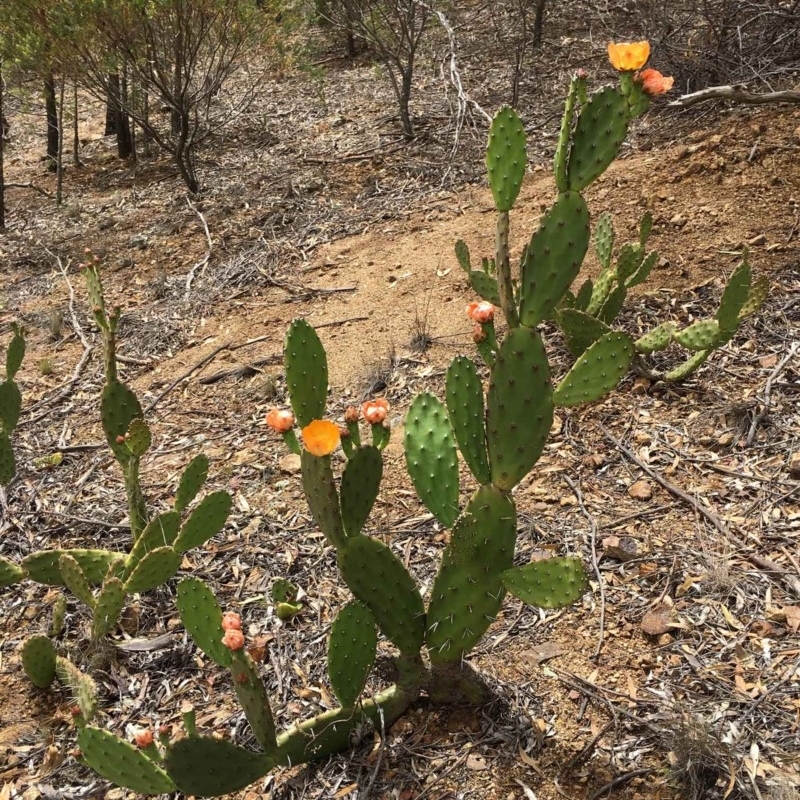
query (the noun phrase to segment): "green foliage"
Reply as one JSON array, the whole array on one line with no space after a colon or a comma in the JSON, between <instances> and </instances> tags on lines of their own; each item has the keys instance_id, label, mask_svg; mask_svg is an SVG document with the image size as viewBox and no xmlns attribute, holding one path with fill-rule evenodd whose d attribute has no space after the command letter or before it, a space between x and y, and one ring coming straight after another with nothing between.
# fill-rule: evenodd
<instances>
[{"instance_id":1,"label":"green foliage","mask_svg":"<svg viewBox=\"0 0 800 800\"><path fill-rule=\"evenodd\" d=\"M5 379L0 382L0 486L7 486L16 474L16 462L11 440L11 436L17 425L21 413L22 399L19 387L15 381L15 377L21 365L25 351L25 341L22 333L18 326L12 324L13 336L6 350Z\"/></svg>"}]
</instances>

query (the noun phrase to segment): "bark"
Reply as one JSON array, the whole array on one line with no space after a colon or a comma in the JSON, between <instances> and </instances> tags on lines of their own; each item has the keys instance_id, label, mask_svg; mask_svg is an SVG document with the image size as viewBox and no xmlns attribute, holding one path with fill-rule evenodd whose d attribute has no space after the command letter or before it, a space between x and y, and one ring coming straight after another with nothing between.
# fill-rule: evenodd
<instances>
[{"instance_id":1,"label":"bark","mask_svg":"<svg viewBox=\"0 0 800 800\"><path fill-rule=\"evenodd\" d=\"M51 72L44 81L44 87L47 133L47 147L46 154L49 171L55 171L57 166L59 143L59 130L58 113L56 96L55 79Z\"/></svg>"},{"instance_id":2,"label":"bark","mask_svg":"<svg viewBox=\"0 0 800 800\"><path fill-rule=\"evenodd\" d=\"M4 115L4 84L2 70L2 62L0 59L0 230L5 230L5 193L4 170L4 144L7 125Z\"/></svg>"}]
</instances>

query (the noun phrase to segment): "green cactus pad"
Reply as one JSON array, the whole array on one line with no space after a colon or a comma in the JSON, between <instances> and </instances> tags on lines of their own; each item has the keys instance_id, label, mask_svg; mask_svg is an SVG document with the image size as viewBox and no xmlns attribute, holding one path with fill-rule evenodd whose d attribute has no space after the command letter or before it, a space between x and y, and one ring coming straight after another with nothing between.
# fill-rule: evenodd
<instances>
[{"instance_id":1,"label":"green cactus pad","mask_svg":"<svg viewBox=\"0 0 800 800\"><path fill-rule=\"evenodd\" d=\"M646 245L651 232L653 223L653 216L650 211L646 211L643 215L640 221L639 232L639 245L643 250Z\"/></svg>"},{"instance_id":2,"label":"green cactus pad","mask_svg":"<svg viewBox=\"0 0 800 800\"><path fill-rule=\"evenodd\" d=\"M627 294L627 289L624 283L619 283L613 289L607 297L601 309L598 314L598 319L605 324L610 324L615 320L623 305Z\"/></svg>"},{"instance_id":3,"label":"green cactus pad","mask_svg":"<svg viewBox=\"0 0 800 800\"><path fill-rule=\"evenodd\" d=\"M650 331L635 341L634 346L636 352L647 354L665 349L672 341L676 328L675 323L671 322L665 322Z\"/></svg>"},{"instance_id":4,"label":"green cactus pad","mask_svg":"<svg viewBox=\"0 0 800 800\"><path fill-rule=\"evenodd\" d=\"M4 429L0 426L0 485L5 486L9 484L16 474L16 462L10 438Z\"/></svg>"},{"instance_id":5,"label":"green cactus pad","mask_svg":"<svg viewBox=\"0 0 800 800\"><path fill-rule=\"evenodd\" d=\"M586 590L588 583L584 567L580 559L572 557L546 559L510 569L503 573L502 578L505 587L518 598L531 605L542 608L561 608L572 604L578 600Z\"/></svg>"},{"instance_id":6,"label":"green cactus pad","mask_svg":"<svg viewBox=\"0 0 800 800\"><path fill-rule=\"evenodd\" d=\"M322 419L324 415L328 388L328 371L326 354L318 335L311 325L302 319L296 319L291 323L286 338L284 352L286 379L292 407L298 424L302 429L315 419Z\"/></svg>"},{"instance_id":7,"label":"green cactus pad","mask_svg":"<svg viewBox=\"0 0 800 800\"><path fill-rule=\"evenodd\" d=\"M78 742L82 757L89 766L102 777L116 785L144 795L155 795L175 792L176 787L166 772L142 751L109 731L90 726L85 726L79 731Z\"/></svg>"},{"instance_id":8,"label":"green cactus pad","mask_svg":"<svg viewBox=\"0 0 800 800\"><path fill-rule=\"evenodd\" d=\"M512 108L505 106L494 115L490 128L486 152L486 164L489 182L497 210L503 212L510 211L520 191L527 163L525 128L517 114Z\"/></svg>"},{"instance_id":9,"label":"green cactus pad","mask_svg":"<svg viewBox=\"0 0 800 800\"><path fill-rule=\"evenodd\" d=\"M275 725L269 699L256 665L246 652L240 650L232 653L231 674L235 691L255 737L267 755L274 758L277 749Z\"/></svg>"},{"instance_id":10,"label":"green cactus pad","mask_svg":"<svg viewBox=\"0 0 800 800\"><path fill-rule=\"evenodd\" d=\"M594 290L594 285L592 279L587 279L581 284L580 288L571 305L567 306L582 311L586 311Z\"/></svg>"},{"instance_id":11,"label":"green cactus pad","mask_svg":"<svg viewBox=\"0 0 800 800\"><path fill-rule=\"evenodd\" d=\"M134 419L143 418L143 411L135 394L124 384L116 380L105 384L101 398L101 417L102 425L108 443L118 461L123 464L127 463L133 456L124 443L117 442L119 437L124 437Z\"/></svg>"},{"instance_id":12,"label":"green cactus pad","mask_svg":"<svg viewBox=\"0 0 800 800\"><path fill-rule=\"evenodd\" d=\"M462 355L452 360L448 368L446 378L446 404L450 422L459 448L468 466L475 477L481 484L490 483L491 475L486 447L484 425L484 399L482 383L473 360Z\"/></svg>"},{"instance_id":13,"label":"green cactus pad","mask_svg":"<svg viewBox=\"0 0 800 800\"><path fill-rule=\"evenodd\" d=\"M750 267L747 261L742 261L730 276L722 296L717 314L721 337L726 341L731 338L738 328L741 312L749 296L752 276Z\"/></svg>"},{"instance_id":14,"label":"green cactus pad","mask_svg":"<svg viewBox=\"0 0 800 800\"><path fill-rule=\"evenodd\" d=\"M615 234L613 226L613 218L609 211L605 211L599 215L595 224L594 239L595 250L599 261L603 268L610 269Z\"/></svg>"},{"instance_id":15,"label":"green cactus pad","mask_svg":"<svg viewBox=\"0 0 800 800\"><path fill-rule=\"evenodd\" d=\"M511 490L530 470L542 453L553 420L553 404L547 356L541 338L535 330L521 326L509 331L499 348L492 370L487 397L486 436L492 483L500 489Z\"/></svg>"},{"instance_id":16,"label":"green cactus pad","mask_svg":"<svg viewBox=\"0 0 800 800\"><path fill-rule=\"evenodd\" d=\"M167 752L165 760L166 771L177 788L185 794L203 797L226 795L244 788L269 772L274 766L273 760L265 754L248 751L226 740L207 737L189 736L173 744Z\"/></svg>"},{"instance_id":17,"label":"green cactus pad","mask_svg":"<svg viewBox=\"0 0 800 800\"><path fill-rule=\"evenodd\" d=\"M331 544L338 548L342 547L346 539L330 457L317 457L305 450L301 454L301 467L304 493L314 520Z\"/></svg>"},{"instance_id":18,"label":"green cactus pad","mask_svg":"<svg viewBox=\"0 0 800 800\"><path fill-rule=\"evenodd\" d=\"M405 654L416 654L422 646L425 631L424 605L418 589L413 579L401 562L388 546L376 539L362 535L348 539L345 547L339 551L338 562L342 576L353 595L370 609L381 631Z\"/></svg>"},{"instance_id":19,"label":"green cactus pad","mask_svg":"<svg viewBox=\"0 0 800 800\"><path fill-rule=\"evenodd\" d=\"M298 586L288 579L279 577L273 583L270 592L271 599L275 603L292 603L296 602L299 591Z\"/></svg>"},{"instance_id":20,"label":"green cactus pad","mask_svg":"<svg viewBox=\"0 0 800 800\"><path fill-rule=\"evenodd\" d=\"M512 498L493 486L483 486L478 489L454 527L451 539L444 553L441 566L434 583L427 615L426 643L432 663L458 662L481 638L500 610L505 592L500 575L513 564L516 530L516 511Z\"/></svg>"},{"instance_id":21,"label":"green cactus pad","mask_svg":"<svg viewBox=\"0 0 800 800\"><path fill-rule=\"evenodd\" d=\"M611 266L601 272L594 281L591 297L585 308L586 313L592 316L598 316L608 297L618 283L618 278L616 270Z\"/></svg>"},{"instance_id":22,"label":"green cactus pad","mask_svg":"<svg viewBox=\"0 0 800 800\"><path fill-rule=\"evenodd\" d=\"M567 348L574 357L579 357L596 341L606 334L611 332L611 328L603 322L585 312L575 309L565 309L559 313L558 320L564 334Z\"/></svg>"},{"instance_id":23,"label":"green cactus pad","mask_svg":"<svg viewBox=\"0 0 800 800\"><path fill-rule=\"evenodd\" d=\"M62 553L59 559L59 569L61 573L64 585L69 589L71 593L88 607L94 610L94 596L90 585L85 575L78 562L74 557L67 553Z\"/></svg>"},{"instance_id":24,"label":"green cactus pad","mask_svg":"<svg viewBox=\"0 0 800 800\"><path fill-rule=\"evenodd\" d=\"M146 526L136 541L128 557L128 572L132 571L142 558L149 552L158 548L172 546L178 534L180 527L180 516L177 511L167 511L156 516Z\"/></svg>"},{"instance_id":25,"label":"green cactus pad","mask_svg":"<svg viewBox=\"0 0 800 800\"><path fill-rule=\"evenodd\" d=\"M668 382L677 382L683 380L700 367L707 359L711 355L712 349L699 351L695 353L683 363L668 372L664 376L664 380Z\"/></svg>"},{"instance_id":26,"label":"green cactus pad","mask_svg":"<svg viewBox=\"0 0 800 800\"><path fill-rule=\"evenodd\" d=\"M346 535L351 536L361 533L377 497L382 477L383 463L380 451L371 445L357 448L347 463L342 476L340 492L341 498L341 517Z\"/></svg>"},{"instance_id":27,"label":"green cactus pad","mask_svg":"<svg viewBox=\"0 0 800 800\"><path fill-rule=\"evenodd\" d=\"M65 597L63 593L58 592L51 605L51 618L48 630L48 636L53 637L60 637L64 630L66 611L67 606Z\"/></svg>"},{"instance_id":28,"label":"green cactus pad","mask_svg":"<svg viewBox=\"0 0 800 800\"><path fill-rule=\"evenodd\" d=\"M201 546L223 529L232 505L232 498L224 489L207 495L195 508L181 529L173 544L174 549L180 554L192 548Z\"/></svg>"},{"instance_id":29,"label":"green cactus pad","mask_svg":"<svg viewBox=\"0 0 800 800\"><path fill-rule=\"evenodd\" d=\"M21 393L16 383L8 380L0 383L0 424L7 434L14 430L18 422L21 411L22 401Z\"/></svg>"},{"instance_id":30,"label":"green cactus pad","mask_svg":"<svg viewBox=\"0 0 800 800\"><path fill-rule=\"evenodd\" d=\"M567 173L569 188L574 191L581 191L602 174L615 158L627 134L628 114L627 100L617 88L607 87L592 94L580 113L573 137L573 143L569 158Z\"/></svg>"},{"instance_id":31,"label":"green cactus pad","mask_svg":"<svg viewBox=\"0 0 800 800\"><path fill-rule=\"evenodd\" d=\"M36 582L48 585L65 585L59 567L59 560L62 554L67 553L77 561L86 578L91 585L98 585L102 583L112 563L125 562L125 554L104 550L72 549L68 550L52 550L40 551L27 556L20 564L30 579Z\"/></svg>"},{"instance_id":32,"label":"green cactus pad","mask_svg":"<svg viewBox=\"0 0 800 800\"><path fill-rule=\"evenodd\" d=\"M458 262L462 269L468 274L471 272L471 265L470 252L468 246L463 240L460 239L455 242L455 254Z\"/></svg>"},{"instance_id":33,"label":"green cactus pad","mask_svg":"<svg viewBox=\"0 0 800 800\"><path fill-rule=\"evenodd\" d=\"M106 635L115 627L126 600L125 586L120 578L107 578L102 587L95 601L92 628L92 638L96 640Z\"/></svg>"},{"instance_id":34,"label":"green cactus pad","mask_svg":"<svg viewBox=\"0 0 800 800\"><path fill-rule=\"evenodd\" d=\"M95 681L66 658L57 655L55 667L59 680L71 690L85 722L89 723L97 712L97 687Z\"/></svg>"},{"instance_id":35,"label":"green cactus pad","mask_svg":"<svg viewBox=\"0 0 800 800\"><path fill-rule=\"evenodd\" d=\"M644 252L640 246L627 243L620 249L617 261L616 272L620 283L626 282L636 271L640 266L644 256Z\"/></svg>"},{"instance_id":36,"label":"green cactus pad","mask_svg":"<svg viewBox=\"0 0 800 800\"><path fill-rule=\"evenodd\" d=\"M540 219L539 225L526 250L521 269L520 292L520 320L523 325L534 327L552 312L578 273L589 245L590 234L588 209L584 200L578 192L562 192L553 205Z\"/></svg>"},{"instance_id":37,"label":"green cactus pad","mask_svg":"<svg viewBox=\"0 0 800 800\"><path fill-rule=\"evenodd\" d=\"M455 437L444 405L432 394L424 392L415 397L406 416L404 431L404 447L407 470L419 496L430 512L446 527L451 526L458 514L459 492L459 472Z\"/></svg>"},{"instance_id":38,"label":"green cactus pad","mask_svg":"<svg viewBox=\"0 0 800 800\"><path fill-rule=\"evenodd\" d=\"M634 350L633 343L626 334L612 331L606 334L596 341L575 363L553 392L553 402L558 407L571 407L595 401L613 389L627 372L633 358Z\"/></svg>"},{"instance_id":39,"label":"green cactus pad","mask_svg":"<svg viewBox=\"0 0 800 800\"><path fill-rule=\"evenodd\" d=\"M170 580L177 572L181 563L181 554L171 547L161 547L148 552L144 557L135 567L125 583L125 590L127 594L143 593L154 589Z\"/></svg>"},{"instance_id":40,"label":"green cactus pad","mask_svg":"<svg viewBox=\"0 0 800 800\"><path fill-rule=\"evenodd\" d=\"M126 445L131 454L137 457L140 457L145 454L152 444L152 435L149 427L144 419L137 417L131 421L126 434Z\"/></svg>"},{"instance_id":41,"label":"green cactus pad","mask_svg":"<svg viewBox=\"0 0 800 800\"><path fill-rule=\"evenodd\" d=\"M374 617L368 608L355 599L343 607L339 612L332 626L328 650L328 672L335 695L343 707L348 708L354 706L362 691L368 675L374 663L377 643L377 634Z\"/></svg>"},{"instance_id":42,"label":"green cactus pad","mask_svg":"<svg viewBox=\"0 0 800 800\"><path fill-rule=\"evenodd\" d=\"M0 555L0 588L12 585L21 581L25 576L25 571L21 567Z\"/></svg>"},{"instance_id":43,"label":"green cactus pad","mask_svg":"<svg viewBox=\"0 0 800 800\"><path fill-rule=\"evenodd\" d=\"M174 503L174 510L181 514L195 498L207 479L209 464L208 458L203 454L199 454L191 460L182 473L176 493Z\"/></svg>"},{"instance_id":44,"label":"green cactus pad","mask_svg":"<svg viewBox=\"0 0 800 800\"><path fill-rule=\"evenodd\" d=\"M176 601L182 623L197 645L207 656L220 666L229 667L232 661L231 651L222 643L224 632L222 625L222 612L213 593L203 581L197 578L189 577L183 579L178 583Z\"/></svg>"},{"instance_id":45,"label":"green cactus pad","mask_svg":"<svg viewBox=\"0 0 800 800\"><path fill-rule=\"evenodd\" d=\"M473 289L481 298L498 306L500 305L500 297L497 279L483 271L474 270L469 273L470 283Z\"/></svg>"},{"instance_id":46,"label":"green cactus pad","mask_svg":"<svg viewBox=\"0 0 800 800\"><path fill-rule=\"evenodd\" d=\"M6 356L6 381L13 381L20 367L24 357L26 346L24 337L18 325L12 323L12 328L14 335L8 346Z\"/></svg>"},{"instance_id":47,"label":"green cactus pad","mask_svg":"<svg viewBox=\"0 0 800 800\"><path fill-rule=\"evenodd\" d=\"M710 319L706 320L700 320L684 329L675 332L673 338L677 342L686 348L695 351L700 351L716 347L720 342L721 331L719 322L715 319Z\"/></svg>"},{"instance_id":48,"label":"green cactus pad","mask_svg":"<svg viewBox=\"0 0 800 800\"><path fill-rule=\"evenodd\" d=\"M43 635L36 635L26 639L21 652L21 659L24 671L33 684L40 688L49 688L56 676L56 651L51 639Z\"/></svg>"},{"instance_id":49,"label":"green cactus pad","mask_svg":"<svg viewBox=\"0 0 800 800\"><path fill-rule=\"evenodd\" d=\"M769 293L770 286L768 276L761 276L753 282L747 299L739 314L740 321L758 311L765 301Z\"/></svg>"},{"instance_id":50,"label":"green cactus pad","mask_svg":"<svg viewBox=\"0 0 800 800\"><path fill-rule=\"evenodd\" d=\"M556 186L559 192L568 190L567 166L576 100L579 94L579 90L585 91L585 81L575 75L571 80L560 125L559 136L554 157L554 174Z\"/></svg>"},{"instance_id":51,"label":"green cactus pad","mask_svg":"<svg viewBox=\"0 0 800 800\"><path fill-rule=\"evenodd\" d=\"M653 268L656 264L658 260L658 252L652 251L643 259L636 272L627 280L626 285L628 289L632 288L644 282L650 274Z\"/></svg>"}]
</instances>

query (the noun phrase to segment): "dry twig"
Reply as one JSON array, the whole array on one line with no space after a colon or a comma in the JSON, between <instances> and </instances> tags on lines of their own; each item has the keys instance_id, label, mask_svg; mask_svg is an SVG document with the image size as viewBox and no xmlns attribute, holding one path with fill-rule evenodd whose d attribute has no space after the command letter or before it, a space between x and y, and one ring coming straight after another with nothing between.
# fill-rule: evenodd
<instances>
[{"instance_id":1,"label":"dry twig","mask_svg":"<svg viewBox=\"0 0 800 800\"><path fill-rule=\"evenodd\" d=\"M195 263L189 272L186 279L185 292L187 296L190 291L192 283L194 279L196 271L207 264L210 259L213 247L213 243L206 220L202 214L191 201L187 196L186 200L189 207L199 218L203 228L207 242L207 250L204 256L200 260Z\"/></svg>"},{"instance_id":2,"label":"dry twig","mask_svg":"<svg viewBox=\"0 0 800 800\"><path fill-rule=\"evenodd\" d=\"M684 95L669 103L669 105L685 108L708 100L719 99L731 100L738 103L756 105L783 102L790 102L795 103L800 102L800 91L794 90L777 91L761 94L757 94L750 91L745 84L736 84L734 85L713 86L699 91Z\"/></svg>"},{"instance_id":3,"label":"dry twig","mask_svg":"<svg viewBox=\"0 0 800 800\"><path fill-rule=\"evenodd\" d=\"M781 372L786 363L793 358L797 350L798 343L794 342L784 356L777 364L768 377L765 386L763 401L762 407L753 418L746 440L746 446L750 447L754 441L759 425L769 412L772 386L774 381Z\"/></svg>"}]
</instances>

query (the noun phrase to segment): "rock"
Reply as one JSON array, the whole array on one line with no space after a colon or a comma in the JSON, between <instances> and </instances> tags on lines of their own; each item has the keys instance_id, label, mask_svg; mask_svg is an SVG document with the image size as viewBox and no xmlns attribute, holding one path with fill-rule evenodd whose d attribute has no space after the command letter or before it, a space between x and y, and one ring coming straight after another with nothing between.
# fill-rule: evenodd
<instances>
[{"instance_id":1,"label":"rock","mask_svg":"<svg viewBox=\"0 0 800 800\"><path fill-rule=\"evenodd\" d=\"M644 633L650 636L660 636L669 632L672 613L672 608L664 603L660 603L645 614L641 622L641 628Z\"/></svg>"},{"instance_id":2,"label":"rock","mask_svg":"<svg viewBox=\"0 0 800 800\"><path fill-rule=\"evenodd\" d=\"M623 562L636 558L639 554L638 543L632 537L626 536L621 537L613 536L609 536L602 540L603 549L605 555Z\"/></svg>"},{"instance_id":3,"label":"rock","mask_svg":"<svg viewBox=\"0 0 800 800\"><path fill-rule=\"evenodd\" d=\"M299 455L292 453L287 454L280 460L279 465L281 472L288 474L296 474L300 472L301 468L301 458Z\"/></svg>"},{"instance_id":4,"label":"rock","mask_svg":"<svg viewBox=\"0 0 800 800\"><path fill-rule=\"evenodd\" d=\"M800 451L791 453L788 459L787 467L790 474L795 477L800 477Z\"/></svg>"},{"instance_id":5,"label":"rock","mask_svg":"<svg viewBox=\"0 0 800 800\"><path fill-rule=\"evenodd\" d=\"M652 488L648 482L644 480L639 480L628 486L628 495L634 499L646 501L652 498Z\"/></svg>"}]
</instances>

